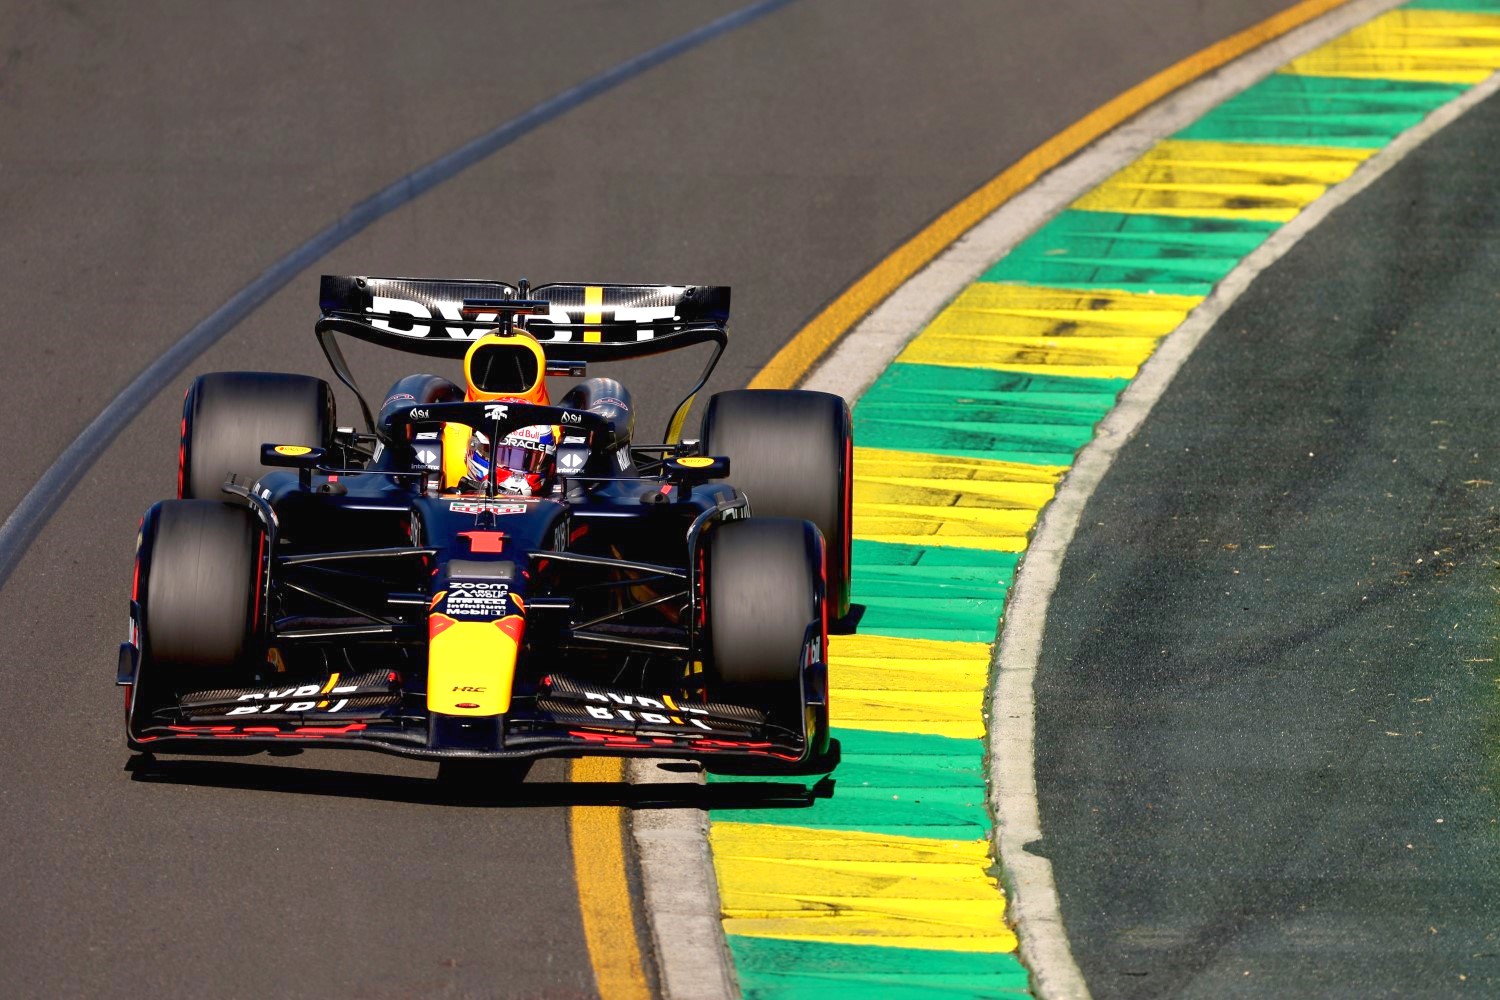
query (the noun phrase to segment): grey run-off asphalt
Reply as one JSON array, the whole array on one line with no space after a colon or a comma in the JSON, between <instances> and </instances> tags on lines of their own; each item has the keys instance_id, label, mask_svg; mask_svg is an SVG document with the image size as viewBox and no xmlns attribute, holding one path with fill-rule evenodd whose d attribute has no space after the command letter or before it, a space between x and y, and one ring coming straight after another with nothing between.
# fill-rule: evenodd
<instances>
[{"instance_id":1,"label":"grey run-off asphalt","mask_svg":"<svg viewBox=\"0 0 1500 1000\"><path fill-rule=\"evenodd\" d=\"M1500 287L1500 223L1493 170L1500 106L1493 97L1436 136L1326 221L1261 276L1206 336L1087 505L1052 602L1037 679L1038 782L1045 836L1075 957L1097 997L1488 995L1500 987L1500 828L1497 824L1497 568L1500 564L1500 455L1494 288Z\"/></svg>"}]
</instances>

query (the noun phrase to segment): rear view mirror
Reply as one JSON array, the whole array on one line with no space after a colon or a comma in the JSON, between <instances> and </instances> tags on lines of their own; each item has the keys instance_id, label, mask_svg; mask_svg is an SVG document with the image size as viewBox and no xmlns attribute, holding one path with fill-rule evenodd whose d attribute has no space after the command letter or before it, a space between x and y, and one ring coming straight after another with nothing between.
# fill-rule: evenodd
<instances>
[{"instance_id":1,"label":"rear view mirror","mask_svg":"<svg viewBox=\"0 0 1500 1000\"><path fill-rule=\"evenodd\" d=\"M324 448L299 445L264 443L261 450L261 463L265 466L305 469L311 470L320 464L326 453Z\"/></svg>"},{"instance_id":2,"label":"rear view mirror","mask_svg":"<svg viewBox=\"0 0 1500 1000\"><path fill-rule=\"evenodd\" d=\"M683 483L699 483L727 477L730 471L730 460L726 457L694 456L681 456L667 459L662 467L669 481Z\"/></svg>"},{"instance_id":3,"label":"rear view mirror","mask_svg":"<svg viewBox=\"0 0 1500 1000\"><path fill-rule=\"evenodd\" d=\"M299 483L302 489L307 490L311 489L311 472L320 465L326 453L325 449L313 446L265 443L261 447L261 463L266 466L275 467L296 468L299 472Z\"/></svg>"}]
</instances>

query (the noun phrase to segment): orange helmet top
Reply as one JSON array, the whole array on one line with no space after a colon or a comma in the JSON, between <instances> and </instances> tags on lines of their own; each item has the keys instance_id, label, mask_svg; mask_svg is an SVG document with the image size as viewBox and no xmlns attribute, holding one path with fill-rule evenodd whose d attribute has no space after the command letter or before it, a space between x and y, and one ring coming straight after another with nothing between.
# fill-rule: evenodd
<instances>
[{"instance_id":1,"label":"orange helmet top","mask_svg":"<svg viewBox=\"0 0 1500 1000\"><path fill-rule=\"evenodd\" d=\"M516 400L541 405L550 405L545 382L546 360L542 347L535 338L523 330L515 330L508 334L490 333L476 340L467 351L464 360L466 399L472 401Z\"/></svg>"}]
</instances>

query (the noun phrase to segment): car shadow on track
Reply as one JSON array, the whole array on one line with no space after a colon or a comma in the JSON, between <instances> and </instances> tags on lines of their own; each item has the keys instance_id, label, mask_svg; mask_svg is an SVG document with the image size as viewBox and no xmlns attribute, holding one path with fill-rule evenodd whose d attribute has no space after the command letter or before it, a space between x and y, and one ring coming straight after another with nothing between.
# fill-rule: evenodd
<instances>
[{"instance_id":1,"label":"car shadow on track","mask_svg":"<svg viewBox=\"0 0 1500 1000\"><path fill-rule=\"evenodd\" d=\"M516 808L586 806L618 806L633 809L793 809L810 807L817 799L831 797L835 781L829 776L811 776L802 780L741 780L730 783L660 782L639 783L530 781L487 789L451 785L432 778L285 766L272 763L189 758L164 759L138 753L127 761L124 769L138 782L352 798L470 808Z\"/></svg>"}]
</instances>

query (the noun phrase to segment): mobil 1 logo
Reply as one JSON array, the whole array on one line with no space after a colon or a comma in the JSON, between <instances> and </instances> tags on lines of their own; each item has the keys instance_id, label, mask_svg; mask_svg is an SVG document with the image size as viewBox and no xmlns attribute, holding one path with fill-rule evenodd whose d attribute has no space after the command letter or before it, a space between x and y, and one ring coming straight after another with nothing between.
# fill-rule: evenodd
<instances>
[{"instance_id":1,"label":"mobil 1 logo","mask_svg":"<svg viewBox=\"0 0 1500 1000\"><path fill-rule=\"evenodd\" d=\"M456 619L497 619L505 616L507 609L508 583L489 581L451 581L445 601L445 614Z\"/></svg>"}]
</instances>

